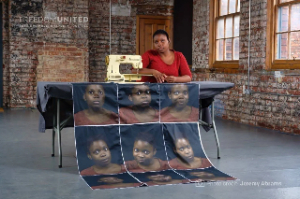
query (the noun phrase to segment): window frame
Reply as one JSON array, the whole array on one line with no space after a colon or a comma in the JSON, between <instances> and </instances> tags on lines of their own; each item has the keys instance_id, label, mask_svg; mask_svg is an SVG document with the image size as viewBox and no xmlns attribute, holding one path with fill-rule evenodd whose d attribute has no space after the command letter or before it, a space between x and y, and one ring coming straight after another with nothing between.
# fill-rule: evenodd
<instances>
[{"instance_id":1,"label":"window frame","mask_svg":"<svg viewBox=\"0 0 300 199\"><path fill-rule=\"evenodd\" d=\"M220 0L211 0L210 3L210 14L209 18L210 23L209 36L209 67L212 68L236 69L240 68L239 67L239 60L231 60L217 61L216 57L217 55L216 40L217 42L216 34L217 36L217 20L221 18L222 17L227 18L225 17L232 16L233 18L233 24L234 22L234 17L238 15L241 17L240 12L231 13L223 16L219 16L219 4ZM232 56L234 57L233 47L232 49ZM239 44L240 42L240 36L238 36L239 38ZM232 38L232 43L234 43L234 41ZM224 55L227 53L223 51ZM240 49L239 51L239 56L240 54ZM234 32L231 33L234 34ZM225 42L224 45L226 45ZM234 45L235 44L231 45L234 46ZM233 28L234 30L234 25ZM240 32L240 27L239 30Z\"/></svg>"},{"instance_id":2,"label":"window frame","mask_svg":"<svg viewBox=\"0 0 300 199\"><path fill-rule=\"evenodd\" d=\"M280 0L271 0L267 2L267 35L272 35L269 37L267 37L266 56L266 69L272 70L273 69L300 69L300 60L298 59L293 60L283 59L275 59L276 55L276 44L277 46L276 39L277 22L278 16L278 9ZM281 3L280 6L292 5L293 4L300 3L300 0L294 0L296 1ZM290 27L290 23L291 17L289 14L289 25ZM288 32L293 32L289 30Z\"/></svg>"}]
</instances>

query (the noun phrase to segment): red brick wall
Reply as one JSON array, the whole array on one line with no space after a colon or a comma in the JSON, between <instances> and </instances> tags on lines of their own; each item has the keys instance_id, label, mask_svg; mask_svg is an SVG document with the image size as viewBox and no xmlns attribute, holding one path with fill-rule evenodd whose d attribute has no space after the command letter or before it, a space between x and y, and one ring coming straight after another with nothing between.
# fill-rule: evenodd
<instances>
[{"instance_id":1,"label":"red brick wall","mask_svg":"<svg viewBox=\"0 0 300 199\"><path fill-rule=\"evenodd\" d=\"M84 22L78 18L74 19L69 17L86 17L88 20L88 2L80 0L66 1L61 0L43 1L37 1L33 0L24 2L20 0L10 0L8 11L10 16L8 20L8 37L9 49L5 49L5 53L10 54L9 61L6 60L4 75L4 101L6 106L11 107L35 107L36 89L37 81L88 81L88 22ZM74 74L76 70L82 74ZM48 20L52 18L56 20Z\"/></svg>"},{"instance_id":2,"label":"red brick wall","mask_svg":"<svg viewBox=\"0 0 300 199\"><path fill-rule=\"evenodd\" d=\"M63 44L59 44L55 43L53 44L47 43L45 48L41 47L38 52L38 56L37 77L37 81L43 81L66 82L81 82L88 81L88 67L87 63L88 51L87 47L85 45L81 46L80 45L74 46Z\"/></svg>"},{"instance_id":3,"label":"red brick wall","mask_svg":"<svg viewBox=\"0 0 300 199\"><path fill-rule=\"evenodd\" d=\"M2 1L3 21L3 28L2 26L3 34L3 104L6 105L9 103L9 79L10 79L9 64L10 57L9 50L9 5L8 1Z\"/></svg>"},{"instance_id":4,"label":"red brick wall","mask_svg":"<svg viewBox=\"0 0 300 199\"><path fill-rule=\"evenodd\" d=\"M130 16L112 16L111 22L112 22L112 41L111 54L135 54L136 50L136 15L172 15L172 9L174 4L173 0L134 0L130 1L131 11ZM105 56L109 54L109 1L105 0L94 0L89 2L89 17L90 21L89 38L89 62L90 70L89 76L91 82L102 81L106 78ZM112 0L112 4L116 4L118 0ZM121 0L120 2L124 5L127 1ZM126 68L121 70L126 71Z\"/></svg>"},{"instance_id":5,"label":"red brick wall","mask_svg":"<svg viewBox=\"0 0 300 199\"><path fill-rule=\"evenodd\" d=\"M248 13L249 5L248 0L241 0L240 44L240 49L239 72L236 74L231 74L220 72L214 72L210 73L204 72L204 68L209 68L208 63L209 41L209 0L195 1L194 6L193 49L193 67L196 69L193 78L195 80L226 81L235 83L235 87L216 97L216 109L217 115L227 119L247 124L269 128L282 131L288 133L300 134L300 126L299 122L300 110L300 94L299 90L300 74L300 70L282 70L284 78L274 78L274 71L267 71L265 63L266 61L266 46L267 6L267 0L252 0L251 26L250 71L250 83L251 95L243 94L243 85L247 86L248 82L247 72L248 66Z\"/></svg>"},{"instance_id":6,"label":"red brick wall","mask_svg":"<svg viewBox=\"0 0 300 199\"><path fill-rule=\"evenodd\" d=\"M106 74L104 57L109 54L109 0L86 0L64 1L60 0L44 1L31 0L31 5L21 4L19 0L12 0L3 4L4 30L4 99L5 105L9 107L19 107L34 106L36 82L41 80L64 81L104 81ZM265 69L266 46L267 0L252 0L251 40L250 82L251 95L242 94L243 85L247 85L248 53L248 0L241 0L240 49L239 71L235 75L222 72L209 72L201 69L208 69L209 37L209 0L194 0L193 41L193 66L196 70L193 75L193 80L209 80L234 82L236 86L232 89L218 96L216 106L217 115L227 119L248 124L265 127L291 133L300 133L298 120L300 113L299 70L283 70L284 77L280 79L274 77L274 71L269 71ZM112 54L135 54L136 24L136 15L172 15L173 0L130 0L131 10L130 16L112 16ZM19 27L27 23L21 22L17 17L44 17L52 15L65 17L76 16L84 16L89 18L88 24L83 24L64 22L65 27L49 27L62 24L56 22L32 22L31 24L50 26L45 28ZM111 2L116 5L117 0ZM125 0L120 3L125 4Z\"/></svg>"}]
</instances>

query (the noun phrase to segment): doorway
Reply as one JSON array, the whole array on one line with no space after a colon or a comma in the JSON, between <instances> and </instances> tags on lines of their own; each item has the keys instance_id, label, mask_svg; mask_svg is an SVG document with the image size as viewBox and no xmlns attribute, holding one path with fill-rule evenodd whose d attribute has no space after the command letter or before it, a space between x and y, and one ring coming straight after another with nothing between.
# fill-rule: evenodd
<instances>
[{"instance_id":1,"label":"doorway","mask_svg":"<svg viewBox=\"0 0 300 199\"><path fill-rule=\"evenodd\" d=\"M3 17L2 13L3 15L2 8L3 10L2 3L0 3L0 9L1 7L0 12L0 110L3 106L3 28L2 30L3 22Z\"/></svg>"},{"instance_id":2,"label":"doorway","mask_svg":"<svg viewBox=\"0 0 300 199\"><path fill-rule=\"evenodd\" d=\"M153 40L152 36L155 31L159 29L163 29L164 30L168 33L171 40L172 41L173 39L173 17L171 16L156 16L138 15L137 18L136 42L136 53L137 55L141 55L148 50L153 49ZM171 41L170 48L173 48L172 44L174 43L172 42Z\"/></svg>"}]
</instances>

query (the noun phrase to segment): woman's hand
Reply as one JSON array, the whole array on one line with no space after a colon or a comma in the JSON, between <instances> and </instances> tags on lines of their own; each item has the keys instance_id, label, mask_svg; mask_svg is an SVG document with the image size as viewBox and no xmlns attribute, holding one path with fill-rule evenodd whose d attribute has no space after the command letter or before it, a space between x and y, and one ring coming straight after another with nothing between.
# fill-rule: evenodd
<instances>
[{"instance_id":1,"label":"woman's hand","mask_svg":"<svg viewBox=\"0 0 300 199\"><path fill-rule=\"evenodd\" d=\"M167 77L165 74L158 72L160 71L154 70L153 70L152 74L156 79L157 83L163 83Z\"/></svg>"},{"instance_id":2,"label":"woman's hand","mask_svg":"<svg viewBox=\"0 0 300 199\"><path fill-rule=\"evenodd\" d=\"M169 83L173 83L177 82L177 77L173 76L167 76L165 80L165 81Z\"/></svg>"}]
</instances>

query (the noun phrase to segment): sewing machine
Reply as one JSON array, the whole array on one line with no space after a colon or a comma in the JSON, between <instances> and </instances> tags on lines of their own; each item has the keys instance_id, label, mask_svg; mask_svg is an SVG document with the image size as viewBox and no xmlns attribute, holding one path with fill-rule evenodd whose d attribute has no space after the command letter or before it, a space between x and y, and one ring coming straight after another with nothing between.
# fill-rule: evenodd
<instances>
[{"instance_id":1,"label":"sewing machine","mask_svg":"<svg viewBox=\"0 0 300 199\"><path fill-rule=\"evenodd\" d=\"M106 81L111 82L119 82L119 83L127 81L131 82L132 81L141 80L142 75L143 76L150 76L146 74L139 74L139 69L143 69L142 59L140 55L108 55L105 60L107 68L107 76ZM120 74L119 69L120 64L131 64L133 68L137 70L137 74Z\"/></svg>"}]
</instances>

